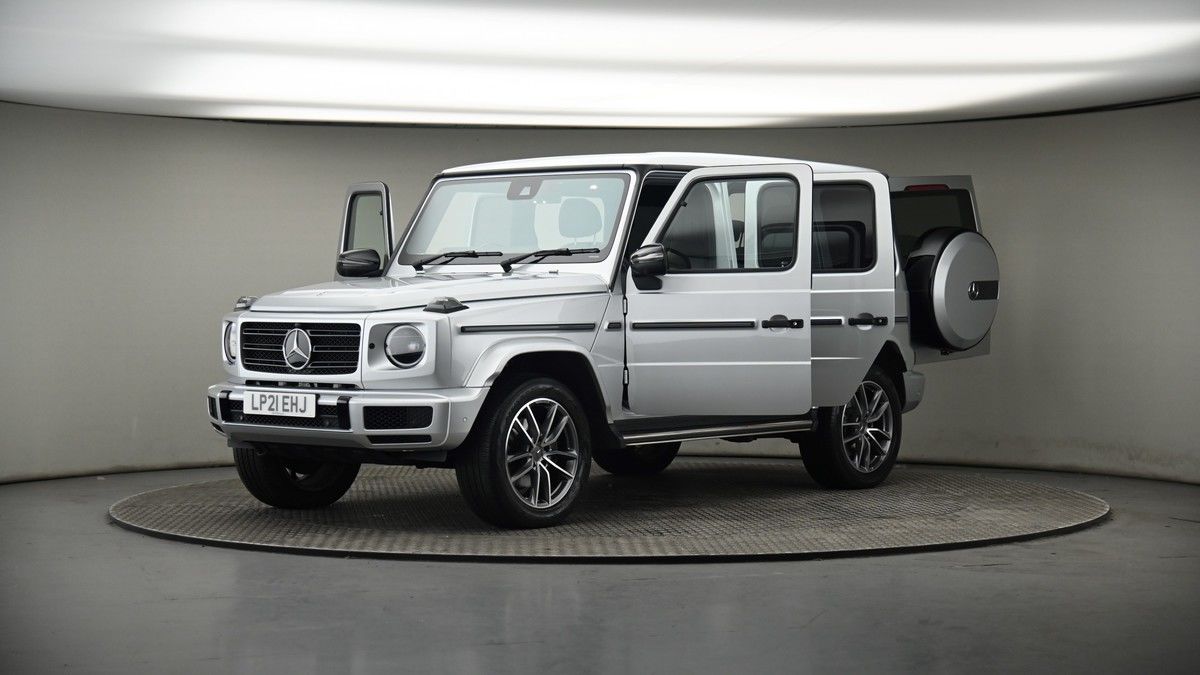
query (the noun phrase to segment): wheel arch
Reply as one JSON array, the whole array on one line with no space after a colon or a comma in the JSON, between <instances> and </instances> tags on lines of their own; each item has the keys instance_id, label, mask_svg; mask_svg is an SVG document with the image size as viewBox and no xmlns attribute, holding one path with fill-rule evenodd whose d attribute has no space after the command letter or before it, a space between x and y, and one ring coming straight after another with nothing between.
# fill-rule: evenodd
<instances>
[{"instance_id":1,"label":"wheel arch","mask_svg":"<svg viewBox=\"0 0 1200 675\"><path fill-rule=\"evenodd\" d=\"M495 397L504 395L512 383L532 377L548 377L562 382L579 398L587 414L593 445L618 442L611 429L607 407L595 368L587 351L575 343L564 341L531 341L519 340L499 345L481 358L468 380L471 386L491 386L484 407L492 403Z\"/></svg>"},{"instance_id":2,"label":"wheel arch","mask_svg":"<svg viewBox=\"0 0 1200 675\"><path fill-rule=\"evenodd\" d=\"M889 340L884 343L873 362L871 367L879 367L890 377L900 397L902 406L907 402L904 373L908 370L908 366L898 344L894 340Z\"/></svg>"}]
</instances>

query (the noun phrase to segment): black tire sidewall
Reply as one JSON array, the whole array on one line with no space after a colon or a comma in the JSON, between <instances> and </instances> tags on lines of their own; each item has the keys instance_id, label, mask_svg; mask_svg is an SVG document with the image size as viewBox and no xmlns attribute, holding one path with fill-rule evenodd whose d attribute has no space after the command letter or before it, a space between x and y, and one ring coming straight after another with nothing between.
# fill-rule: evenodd
<instances>
[{"instance_id":1,"label":"black tire sidewall","mask_svg":"<svg viewBox=\"0 0 1200 675\"><path fill-rule=\"evenodd\" d=\"M616 475L652 475L662 472L673 462L681 447L679 441L642 446L620 447L598 447L593 449L593 460L606 472Z\"/></svg>"},{"instance_id":2,"label":"black tire sidewall","mask_svg":"<svg viewBox=\"0 0 1200 675\"><path fill-rule=\"evenodd\" d=\"M887 396L892 413L893 433L888 455L880 466L868 473L864 473L852 466L843 446L841 419L844 406L823 409L819 411L818 430L811 445L803 449L805 462L814 478L824 486L845 489L857 489L873 487L884 481L894 468L901 447L903 428L900 399L894 381L879 367L871 367L863 381L870 381L879 385Z\"/></svg>"},{"instance_id":3,"label":"black tire sidewall","mask_svg":"<svg viewBox=\"0 0 1200 675\"><path fill-rule=\"evenodd\" d=\"M240 479L249 492L262 503L279 508L299 509L324 507L334 503L348 491L356 478L360 468L360 464L305 461L320 477L319 484L304 485L296 484L287 473L288 459L273 453L247 448L239 448L234 451L235 465Z\"/></svg>"},{"instance_id":4,"label":"black tire sidewall","mask_svg":"<svg viewBox=\"0 0 1200 675\"><path fill-rule=\"evenodd\" d=\"M568 387L551 378L537 377L511 385L510 390L499 401L487 418L487 426L473 451L487 454L474 460L486 462L486 476L492 495L491 503L500 510L498 514L479 514L486 519L499 525L511 527L543 527L558 523L574 508L587 481L592 458L590 429L586 413L581 402ZM506 466L505 443L509 426L513 418L527 402L538 398L552 399L564 407L575 425L580 447L575 480L563 499L550 508L536 509L523 502L512 487Z\"/></svg>"}]
</instances>

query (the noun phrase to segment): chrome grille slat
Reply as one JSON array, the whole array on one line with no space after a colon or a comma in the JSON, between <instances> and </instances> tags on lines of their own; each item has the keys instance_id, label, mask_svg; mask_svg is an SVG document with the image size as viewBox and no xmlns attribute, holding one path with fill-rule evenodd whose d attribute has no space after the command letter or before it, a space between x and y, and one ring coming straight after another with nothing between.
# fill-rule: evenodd
<instances>
[{"instance_id":1,"label":"chrome grille slat","mask_svg":"<svg viewBox=\"0 0 1200 675\"><path fill-rule=\"evenodd\" d=\"M294 375L313 374L329 375L348 374L357 371L361 346L361 327L355 324L338 324L282 322L278 323L258 322L246 322L241 325L241 352L243 367L253 371ZM286 334L294 328L301 328L308 334L312 344L311 360L308 366L299 370L290 369L285 360L282 349Z\"/></svg>"}]
</instances>

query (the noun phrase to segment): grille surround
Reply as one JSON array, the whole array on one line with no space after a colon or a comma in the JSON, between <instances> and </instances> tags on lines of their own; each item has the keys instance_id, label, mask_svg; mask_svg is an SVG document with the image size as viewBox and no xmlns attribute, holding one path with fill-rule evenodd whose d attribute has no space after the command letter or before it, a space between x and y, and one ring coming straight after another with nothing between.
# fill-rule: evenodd
<instances>
[{"instance_id":1,"label":"grille surround","mask_svg":"<svg viewBox=\"0 0 1200 675\"><path fill-rule=\"evenodd\" d=\"M346 323L243 322L239 328L240 340L239 349L242 367L249 371L294 375L339 375L352 374L358 370L361 347L362 328L359 324ZM284 340L288 332L294 328L300 328L307 332L312 342L313 348L310 363L303 369L294 369L287 365L282 350Z\"/></svg>"},{"instance_id":2,"label":"grille surround","mask_svg":"<svg viewBox=\"0 0 1200 675\"><path fill-rule=\"evenodd\" d=\"M433 415L433 406L386 406L370 405L363 408L363 418L364 428L373 430L382 429L388 430L395 429L422 429L432 425Z\"/></svg>"}]
</instances>

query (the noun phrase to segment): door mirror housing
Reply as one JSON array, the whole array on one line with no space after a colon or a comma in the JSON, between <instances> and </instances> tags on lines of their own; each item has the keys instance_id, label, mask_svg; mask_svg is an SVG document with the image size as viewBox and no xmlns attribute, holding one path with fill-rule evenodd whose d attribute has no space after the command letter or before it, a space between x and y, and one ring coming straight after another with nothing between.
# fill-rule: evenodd
<instances>
[{"instance_id":1,"label":"door mirror housing","mask_svg":"<svg viewBox=\"0 0 1200 675\"><path fill-rule=\"evenodd\" d=\"M664 245L659 243L641 246L630 255L629 261L634 277L656 277L666 274L666 251Z\"/></svg>"},{"instance_id":2,"label":"door mirror housing","mask_svg":"<svg viewBox=\"0 0 1200 675\"><path fill-rule=\"evenodd\" d=\"M379 276L382 272L382 262L378 253L373 249L353 249L342 252L338 257L336 267L338 275L346 277L368 277Z\"/></svg>"}]
</instances>

